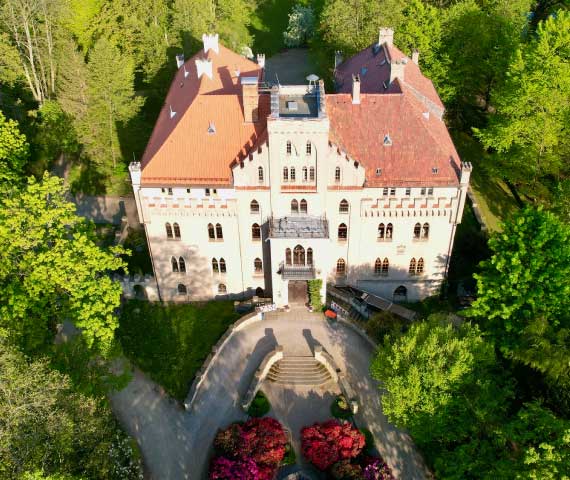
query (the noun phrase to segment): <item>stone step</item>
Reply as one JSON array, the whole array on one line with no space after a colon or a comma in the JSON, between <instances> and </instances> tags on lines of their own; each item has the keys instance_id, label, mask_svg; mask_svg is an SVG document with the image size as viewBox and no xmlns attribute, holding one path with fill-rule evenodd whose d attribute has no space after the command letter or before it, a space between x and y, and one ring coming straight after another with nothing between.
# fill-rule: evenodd
<instances>
[{"instance_id":1,"label":"stone step","mask_svg":"<svg viewBox=\"0 0 570 480\"><path fill-rule=\"evenodd\" d=\"M323 385L331 381L332 379L329 373L323 365L311 356L286 356L272 366L268 374L267 378L274 383L284 385L291 385L318 386Z\"/></svg>"},{"instance_id":2,"label":"stone step","mask_svg":"<svg viewBox=\"0 0 570 480\"><path fill-rule=\"evenodd\" d=\"M297 365L293 366L282 366L272 367L272 371L282 373L308 372L321 372L327 370L323 366L311 365Z\"/></svg>"}]
</instances>

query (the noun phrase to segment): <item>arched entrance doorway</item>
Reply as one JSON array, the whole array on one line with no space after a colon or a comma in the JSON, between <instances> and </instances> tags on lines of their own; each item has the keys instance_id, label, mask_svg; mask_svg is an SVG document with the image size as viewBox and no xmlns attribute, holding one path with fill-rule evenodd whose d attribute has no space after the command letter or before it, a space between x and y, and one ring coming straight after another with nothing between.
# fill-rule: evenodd
<instances>
[{"instance_id":1,"label":"arched entrance doorway","mask_svg":"<svg viewBox=\"0 0 570 480\"><path fill-rule=\"evenodd\" d=\"M393 296L393 301L396 302L406 302L407 300L407 289L406 287L401 285L395 289Z\"/></svg>"},{"instance_id":2,"label":"arched entrance doorway","mask_svg":"<svg viewBox=\"0 0 570 480\"><path fill-rule=\"evenodd\" d=\"M288 299L289 305L305 305L308 301L308 288L307 281L291 281L291 279L288 283Z\"/></svg>"}]
</instances>

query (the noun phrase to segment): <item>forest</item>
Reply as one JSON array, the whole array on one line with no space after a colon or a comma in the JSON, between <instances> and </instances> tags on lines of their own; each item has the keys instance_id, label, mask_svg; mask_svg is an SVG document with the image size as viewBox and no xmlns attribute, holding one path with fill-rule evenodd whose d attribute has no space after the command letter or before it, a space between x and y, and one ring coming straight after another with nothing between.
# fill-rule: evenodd
<instances>
[{"instance_id":1,"label":"forest","mask_svg":"<svg viewBox=\"0 0 570 480\"><path fill-rule=\"evenodd\" d=\"M570 256L570 4L562 0L0 0L0 364L0 474L2 478L67 480L84 478L135 479L141 475L139 452L112 415L105 393L128 382L128 377L109 375L110 363L121 354L116 335L122 288L108 274L126 270L126 249L100 246L92 224L77 215L69 195L129 195L128 162L140 160L176 68L175 55L183 52L187 59L200 49L202 33L217 32L223 44L235 51L274 54L287 47L306 47L317 72L331 92L335 52L341 50L345 58L377 41L379 27L392 26L395 45L407 54L419 49L421 70L433 81L446 107L445 119L461 156L473 162L484 197L486 184L503 184L515 207L505 211L498 196L486 198L502 223L478 251L483 262L468 274L477 282L478 296L461 327L451 328L438 314L408 329L392 330L371 369L388 391L381 402L390 421L411 433L438 479L492 478L551 479L570 478ZM66 344L54 344L58 325L66 320L82 330L82 336ZM472 239L465 237L463 249L473 256Z\"/></svg>"}]
</instances>

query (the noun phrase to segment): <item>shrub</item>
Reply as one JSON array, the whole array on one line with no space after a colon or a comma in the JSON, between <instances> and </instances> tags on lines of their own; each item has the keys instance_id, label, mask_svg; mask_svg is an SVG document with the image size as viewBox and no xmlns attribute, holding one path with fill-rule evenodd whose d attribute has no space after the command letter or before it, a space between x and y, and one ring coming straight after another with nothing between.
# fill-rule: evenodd
<instances>
[{"instance_id":1,"label":"shrub","mask_svg":"<svg viewBox=\"0 0 570 480\"><path fill-rule=\"evenodd\" d=\"M259 391L256 395L253 401L248 410L248 414L252 417L262 417L268 413L271 408L271 406L267 398L263 392Z\"/></svg>"},{"instance_id":2,"label":"shrub","mask_svg":"<svg viewBox=\"0 0 570 480\"><path fill-rule=\"evenodd\" d=\"M364 435L365 439L365 450L366 452L370 452L374 447L374 439L371 431L367 429L360 429L360 432Z\"/></svg>"},{"instance_id":3,"label":"shrub","mask_svg":"<svg viewBox=\"0 0 570 480\"><path fill-rule=\"evenodd\" d=\"M347 419L351 417L352 413L346 400L342 394L336 397L331 405L331 412L332 416L338 419Z\"/></svg>"},{"instance_id":4,"label":"shrub","mask_svg":"<svg viewBox=\"0 0 570 480\"><path fill-rule=\"evenodd\" d=\"M316 423L312 426L303 428L301 432L302 451L305 458L319 469L324 471L329 469L332 465L341 460L355 458L362 450L365 444L365 437L353 426L347 422L342 423L337 420L330 420L323 423Z\"/></svg>"},{"instance_id":5,"label":"shrub","mask_svg":"<svg viewBox=\"0 0 570 480\"><path fill-rule=\"evenodd\" d=\"M397 336L405 329L409 322L388 311L382 311L369 318L364 324L364 329L368 335L380 344L382 344L386 335Z\"/></svg>"},{"instance_id":6,"label":"shrub","mask_svg":"<svg viewBox=\"0 0 570 480\"><path fill-rule=\"evenodd\" d=\"M363 472L361 466L357 464L351 464L349 460L344 460L334 464L331 469L331 473L332 477L336 480L362 480L363 476Z\"/></svg>"},{"instance_id":7,"label":"shrub","mask_svg":"<svg viewBox=\"0 0 570 480\"><path fill-rule=\"evenodd\" d=\"M292 445L292 444L289 443L286 447L286 453L281 463L282 466L290 465L294 465L296 462L296 456L295 451Z\"/></svg>"},{"instance_id":8,"label":"shrub","mask_svg":"<svg viewBox=\"0 0 570 480\"><path fill-rule=\"evenodd\" d=\"M251 458L233 460L225 457L216 457L212 462L210 469L210 480L226 480L230 479L235 480L260 480L259 469L256 463Z\"/></svg>"},{"instance_id":9,"label":"shrub","mask_svg":"<svg viewBox=\"0 0 570 480\"><path fill-rule=\"evenodd\" d=\"M320 279L315 279L313 280L309 280L308 282L309 300L312 307L315 312L322 311L323 305L321 296L322 280Z\"/></svg>"},{"instance_id":10,"label":"shrub","mask_svg":"<svg viewBox=\"0 0 570 480\"><path fill-rule=\"evenodd\" d=\"M395 480L390 469L385 462L381 458L375 457L365 457L362 463L362 468L363 476L364 480Z\"/></svg>"}]
</instances>

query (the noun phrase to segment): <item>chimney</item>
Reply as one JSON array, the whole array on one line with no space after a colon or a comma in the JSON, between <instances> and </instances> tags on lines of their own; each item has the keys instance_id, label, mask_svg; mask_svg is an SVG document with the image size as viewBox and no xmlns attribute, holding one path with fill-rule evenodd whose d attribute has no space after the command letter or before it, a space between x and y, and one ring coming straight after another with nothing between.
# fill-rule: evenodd
<instances>
[{"instance_id":1,"label":"chimney","mask_svg":"<svg viewBox=\"0 0 570 480\"><path fill-rule=\"evenodd\" d=\"M352 104L360 104L360 78L358 74L353 74L352 77Z\"/></svg>"},{"instance_id":2,"label":"chimney","mask_svg":"<svg viewBox=\"0 0 570 480\"><path fill-rule=\"evenodd\" d=\"M393 45L393 41L394 31L392 28L380 28L379 33L379 42L378 40L379 45L388 44L386 45L391 46Z\"/></svg>"},{"instance_id":3,"label":"chimney","mask_svg":"<svg viewBox=\"0 0 570 480\"><path fill-rule=\"evenodd\" d=\"M264 69L265 67L265 54L257 54L257 62L261 69Z\"/></svg>"},{"instance_id":4,"label":"chimney","mask_svg":"<svg viewBox=\"0 0 570 480\"><path fill-rule=\"evenodd\" d=\"M341 51L335 51L335 62L334 60L335 65L335 69L343 62L343 58L342 53Z\"/></svg>"},{"instance_id":5,"label":"chimney","mask_svg":"<svg viewBox=\"0 0 570 480\"><path fill-rule=\"evenodd\" d=\"M258 85L258 77L241 77L242 97L244 117L244 121L248 123L258 122L258 106L259 102Z\"/></svg>"},{"instance_id":6,"label":"chimney","mask_svg":"<svg viewBox=\"0 0 570 480\"><path fill-rule=\"evenodd\" d=\"M217 34L203 34L202 37L204 49L204 53L207 53L210 49L214 51L215 53L219 53L219 35Z\"/></svg>"},{"instance_id":7,"label":"chimney","mask_svg":"<svg viewBox=\"0 0 570 480\"><path fill-rule=\"evenodd\" d=\"M184 55L183 53L181 54L177 54L176 56L176 60L177 68L180 69L184 64Z\"/></svg>"},{"instance_id":8,"label":"chimney","mask_svg":"<svg viewBox=\"0 0 570 480\"><path fill-rule=\"evenodd\" d=\"M420 54L418 50L416 49L414 49L412 53L412 62L416 64L417 65L419 65L419 56Z\"/></svg>"},{"instance_id":9,"label":"chimney","mask_svg":"<svg viewBox=\"0 0 570 480\"><path fill-rule=\"evenodd\" d=\"M469 162L461 162L461 166L460 183L462 185L466 185L469 183L470 177L472 170L472 164Z\"/></svg>"},{"instance_id":10,"label":"chimney","mask_svg":"<svg viewBox=\"0 0 570 480\"><path fill-rule=\"evenodd\" d=\"M404 82L404 77L405 67L407 63L407 59L403 59L399 60L392 60L390 64L390 85L397 78Z\"/></svg>"},{"instance_id":11,"label":"chimney","mask_svg":"<svg viewBox=\"0 0 570 480\"><path fill-rule=\"evenodd\" d=\"M195 62L197 70L197 75L200 79L202 75L206 75L207 77L211 79L213 78L213 74L212 70L213 64L212 60L202 59L196 59Z\"/></svg>"}]
</instances>

